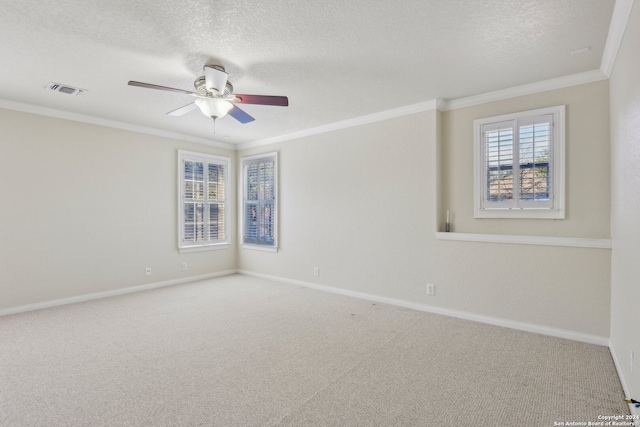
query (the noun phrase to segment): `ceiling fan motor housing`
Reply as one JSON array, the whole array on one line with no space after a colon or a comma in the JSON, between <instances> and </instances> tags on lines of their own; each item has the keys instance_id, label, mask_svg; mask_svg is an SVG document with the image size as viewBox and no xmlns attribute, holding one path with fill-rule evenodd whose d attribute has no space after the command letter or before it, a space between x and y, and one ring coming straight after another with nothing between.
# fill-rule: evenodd
<instances>
[{"instance_id":1,"label":"ceiling fan motor housing","mask_svg":"<svg viewBox=\"0 0 640 427\"><path fill-rule=\"evenodd\" d=\"M204 96L226 96L233 93L233 88L232 84L228 81L226 82L225 87L224 93L214 93L208 90L206 86L206 80L205 76L199 76L194 82L194 86L196 90Z\"/></svg>"},{"instance_id":2,"label":"ceiling fan motor housing","mask_svg":"<svg viewBox=\"0 0 640 427\"><path fill-rule=\"evenodd\" d=\"M233 86L226 77L226 73L224 70L224 68L218 65L206 65L205 68L205 75L199 77L193 82L193 86L195 87L198 92L205 96L225 96L233 93ZM217 89L207 89L207 67L217 70L221 71L224 76L224 81L225 83L224 90L221 94Z\"/></svg>"}]
</instances>

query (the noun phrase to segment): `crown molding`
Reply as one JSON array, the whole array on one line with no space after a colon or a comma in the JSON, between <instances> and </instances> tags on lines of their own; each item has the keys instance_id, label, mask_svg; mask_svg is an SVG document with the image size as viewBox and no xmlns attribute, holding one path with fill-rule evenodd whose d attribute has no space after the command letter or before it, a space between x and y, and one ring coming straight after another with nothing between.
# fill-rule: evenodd
<instances>
[{"instance_id":1,"label":"crown molding","mask_svg":"<svg viewBox=\"0 0 640 427\"><path fill-rule=\"evenodd\" d=\"M609 77L599 69L590 71L552 79L495 91L463 98L456 99L446 102L443 106L442 111L446 111L478 105L490 102L503 100L521 96L529 95L541 92L590 83L602 80L606 80Z\"/></svg>"},{"instance_id":2,"label":"crown molding","mask_svg":"<svg viewBox=\"0 0 640 427\"><path fill-rule=\"evenodd\" d=\"M439 109L442 104L442 100L434 99L389 110L358 117L311 128L296 132L246 143L238 144L236 149L241 150L268 145L275 143L306 137L333 131L362 125L413 114L421 112Z\"/></svg>"},{"instance_id":3,"label":"crown molding","mask_svg":"<svg viewBox=\"0 0 640 427\"><path fill-rule=\"evenodd\" d=\"M430 110L448 111L547 91L605 80L610 77L634 2L634 0L616 0L601 63L600 69L509 88L453 100L435 99L350 119L273 137L244 143L234 144L194 137L172 132L110 120L7 100L0 99L0 108L13 110L120 129L207 145L230 150L242 150L305 137L376 122Z\"/></svg>"},{"instance_id":4,"label":"crown molding","mask_svg":"<svg viewBox=\"0 0 640 427\"><path fill-rule=\"evenodd\" d=\"M4 99L0 99L0 108L51 117L102 126L168 138L211 146L225 149L234 150L235 146L233 144L189 136L185 135L127 123L104 119L86 115L75 113L24 103L12 101Z\"/></svg>"},{"instance_id":5,"label":"crown molding","mask_svg":"<svg viewBox=\"0 0 640 427\"><path fill-rule=\"evenodd\" d=\"M616 0L615 3L607 38L603 54L600 69L609 78L614 66L616 57L629 19L634 2L634 0Z\"/></svg>"},{"instance_id":6,"label":"crown molding","mask_svg":"<svg viewBox=\"0 0 640 427\"><path fill-rule=\"evenodd\" d=\"M435 99L394 109L307 129L297 132L236 145L237 151L305 137L371 123L424 111L435 110L446 111L478 105L546 91L560 89L599 81L608 79L609 76L599 69L556 78L524 85L453 100Z\"/></svg>"},{"instance_id":7,"label":"crown molding","mask_svg":"<svg viewBox=\"0 0 640 427\"><path fill-rule=\"evenodd\" d=\"M482 94L448 101L442 106L441 111L445 111L477 105L531 94L605 80L610 77L634 2L634 0L616 0L615 3L608 34L601 62L600 69L557 78Z\"/></svg>"}]
</instances>

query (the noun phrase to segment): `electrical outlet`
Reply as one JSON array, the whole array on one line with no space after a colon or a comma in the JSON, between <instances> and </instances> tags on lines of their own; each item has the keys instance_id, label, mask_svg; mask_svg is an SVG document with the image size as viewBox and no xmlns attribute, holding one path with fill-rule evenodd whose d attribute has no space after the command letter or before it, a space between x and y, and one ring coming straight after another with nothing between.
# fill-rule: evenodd
<instances>
[{"instance_id":1,"label":"electrical outlet","mask_svg":"<svg viewBox=\"0 0 640 427\"><path fill-rule=\"evenodd\" d=\"M630 348L629 351L629 364L630 372L633 373L633 369L634 355L633 349Z\"/></svg>"},{"instance_id":2,"label":"electrical outlet","mask_svg":"<svg viewBox=\"0 0 640 427\"><path fill-rule=\"evenodd\" d=\"M181 265L181 269L182 271L186 271L187 269L187 262L182 262Z\"/></svg>"},{"instance_id":3,"label":"electrical outlet","mask_svg":"<svg viewBox=\"0 0 640 427\"><path fill-rule=\"evenodd\" d=\"M318 277L319 275L319 269L318 267L314 267L313 272L314 276Z\"/></svg>"},{"instance_id":4,"label":"electrical outlet","mask_svg":"<svg viewBox=\"0 0 640 427\"><path fill-rule=\"evenodd\" d=\"M146 276L150 276L151 274L151 267L147 267L146 270Z\"/></svg>"},{"instance_id":5,"label":"electrical outlet","mask_svg":"<svg viewBox=\"0 0 640 427\"><path fill-rule=\"evenodd\" d=\"M435 294L435 284L429 283L428 283L426 288L427 290L427 295L434 296Z\"/></svg>"}]
</instances>

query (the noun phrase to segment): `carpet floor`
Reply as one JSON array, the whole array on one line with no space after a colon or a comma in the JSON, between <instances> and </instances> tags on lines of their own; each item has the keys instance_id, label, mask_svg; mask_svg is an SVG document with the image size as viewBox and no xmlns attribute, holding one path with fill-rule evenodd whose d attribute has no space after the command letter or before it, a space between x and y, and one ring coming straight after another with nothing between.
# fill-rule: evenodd
<instances>
[{"instance_id":1,"label":"carpet floor","mask_svg":"<svg viewBox=\"0 0 640 427\"><path fill-rule=\"evenodd\" d=\"M630 414L608 347L604 347L482 324L240 275L236 275L65 306L0 317L0 426L469 426L552 426L570 422L597 422L601 416Z\"/></svg>"}]
</instances>

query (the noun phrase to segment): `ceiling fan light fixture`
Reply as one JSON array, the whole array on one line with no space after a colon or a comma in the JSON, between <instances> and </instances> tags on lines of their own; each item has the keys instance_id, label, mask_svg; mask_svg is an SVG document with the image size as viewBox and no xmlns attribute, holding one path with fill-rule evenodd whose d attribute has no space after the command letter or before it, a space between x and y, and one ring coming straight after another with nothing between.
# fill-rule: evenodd
<instances>
[{"instance_id":1,"label":"ceiling fan light fixture","mask_svg":"<svg viewBox=\"0 0 640 427\"><path fill-rule=\"evenodd\" d=\"M216 98L200 98L195 101L195 103L204 115L211 118L216 119L226 116L229 111L233 108L233 104L227 100Z\"/></svg>"}]
</instances>

